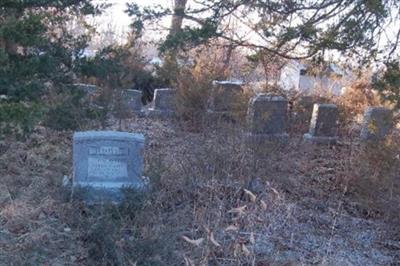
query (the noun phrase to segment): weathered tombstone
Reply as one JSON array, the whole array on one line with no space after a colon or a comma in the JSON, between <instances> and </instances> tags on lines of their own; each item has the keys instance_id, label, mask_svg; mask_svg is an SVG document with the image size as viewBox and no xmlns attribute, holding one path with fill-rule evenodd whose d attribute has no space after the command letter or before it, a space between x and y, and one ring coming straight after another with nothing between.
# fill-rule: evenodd
<instances>
[{"instance_id":1,"label":"weathered tombstone","mask_svg":"<svg viewBox=\"0 0 400 266\"><path fill-rule=\"evenodd\" d=\"M209 111L213 113L229 114L230 113L237 110L241 107L240 99L243 94L242 83L238 82L228 81L214 81L209 101Z\"/></svg>"},{"instance_id":2,"label":"weathered tombstone","mask_svg":"<svg viewBox=\"0 0 400 266\"><path fill-rule=\"evenodd\" d=\"M364 119L362 128L360 136L362 140L377 141L385 139L390 130L392 126L392 113L389 109L382 107L368 107L364 114Z\"/></svg>"},{"instance_id":3,"label":"weathered tombstone","mask_svg":"<svg viewBox=\"0 0 400 266\"><path fill-rule=\"evenodd\" d=\"M154 106L149 111L150 116L168 117L169 116L173 115L176 111L177 104L176 102L177 92L175 89L165 88L163 89L156 89L154 95Z\"/></svg>"},{"instance_id":4,"label":"weathered tombstone","mask_svg":"<svg viewBox=\"0 0 400 266\"><path fill-rule=\"evenodd\" d=\"M319 144L334 144L337 142L337 138L336 134L337 132L338 114L338 110L336 105L332 104L314 104L314 106L311 120L309 132L304 135L304 140Z\"/></svg>"},{"instance_id":5,"label":"weathered tombstone","mask_svg":"<svg viewBox=\"0 0 400 266\"><path fill-rule=\"evenodd\" d=\"M141 112L142 106L142 92L138 90L134 90L128 89L129 90L124 90L123 93L122 98L123 96L123 100L129 110L130 111L134 113L138 114Z\"/></svg>"},{"instance_id":6,"label":"weathered tombstone","mask_svg":"<svg viewBox=\"0 0 400 266\"><path fill-rule=\"evenodd\" d=\"M250 100L247 118L249 133L249 137L253 140L275 140L277 139L286 140L288 136L286 132L287 126L287 117L288 101L284 97L265 94L261 94L254 97Z\"/></svg>"},{"instance_id":7,"label":"weathered tombstone","mask_svg":"<svg viewBox=\"0 0 400 266\"><path fill-rule=\"evenodd\" d=\"M74 169L73 188L86 188L84 198L90 201L98 202L104 200L118 201L122 198L121 188L129 188L140 189L144 188L145 184L142 177L143 161L144 135L124 132L104 131L88 131L86 132L76 132L73 137L73 165Z\"/></svg>"}]
</instances>

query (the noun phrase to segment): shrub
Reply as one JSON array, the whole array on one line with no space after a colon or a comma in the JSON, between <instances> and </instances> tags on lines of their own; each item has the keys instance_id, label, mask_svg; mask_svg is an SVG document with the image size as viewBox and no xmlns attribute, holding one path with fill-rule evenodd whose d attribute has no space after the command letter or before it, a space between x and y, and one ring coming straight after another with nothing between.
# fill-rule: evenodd
<instances>
[{"instance_id":1,"label":"shrub","mask_svg":"<svg viewBox=\"0 0 400 266\"><path fill-rule=\"evenodd\" d=\"M195 129L199 129L201 126L201 121L203 121L205 117L209 92L209 88L211 88L212 81L202 77L196 78L190 71L186 70L182 70L179 75L177 79L176 87L177 91L177 96L176 103L178 116L184 121L188 122L190 128Z\"/></svg>"},{"instance_id":2,"label":"shrub","mask_svg":"<svg viewBox=\"0 0 400 266\"><path fill-rule=\"evenodd\" d=\"M31 132L41 119L43 116L43 108L38 104L33 104L29 105L24 103L0 103L0 139L8 135L13 135L18 138L24 137Z\"/></svg>"},{"instance_id":3,"label":"shrub","mask_svg":"<svg viewBox=\"0 0 400 266\"><path fill-rule=\"evenodd\" d=\"M50 96L50 99L47 99L49 106L43 121L43 125L56 130L75 130L84 128L90 120L94 119L99 118L99 112L94 108L96 107L90 105L88 98L82 91L60 90L60 93L54 96Z\"/></svg>"},{"instance_id":4,"label":"shrub","mask_svg":"<svg viewBox=\"0 0 400 266\"><path fill-rule=\"evenodd\" d=\"M400 61L389 61L385 63L385 70L380 73L376 75L373 81L373 85L374 89L378 91L379 95L383 98L383 100L389 103L394 105L394 108L399 109L400 107Z\"/></svg>"},{"instance_id":5,"label":"shrub","mask_svg":"<svg viewBox=\"0 0 400 266\"><path fill-rule=\"evenodd\" d=\"M348 189L360 205L363 215L370 216L382 216L394 221L399 221L400 217L399 213L400 193L400 183L398 179L398 170L400 166L399 153L400 155L400 142L396 139L397 137L392 136L385 141L364 143L360 146L354 146L347 164L345 168L346 173L346 178L343 182L350 188Z\"/></svg>"}]
</instances>

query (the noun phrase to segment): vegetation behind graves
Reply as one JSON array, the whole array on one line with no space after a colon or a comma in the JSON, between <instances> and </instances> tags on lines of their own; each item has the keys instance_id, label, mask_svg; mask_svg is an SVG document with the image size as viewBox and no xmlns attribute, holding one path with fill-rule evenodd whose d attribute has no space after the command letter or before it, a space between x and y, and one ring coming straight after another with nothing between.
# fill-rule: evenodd
<instances>
[{"instance_id":1,"label":"vegetation behind graves","mask_svg":"<svg viewBox=\"0 0 400 266\"><path fill-rule=\"evenodd\" d=\"M86 0L79 1L41 1L37 3L30 1L3 1L0 5L0 60L1 64L0 71L0 104L3 111L1 121L2 133L17 132L24 134L32 132L35 124L46 120L46 124L59 129L77 128L77 120L86 112L82 112L79 116L71 113L76 111L84 104L75 100L74 92L71 92L71 86L74 82L75 62L80 59L90 37L91 29L86 26L86 33L75 35L70 32L70 26L72 22L76 22L85 15L94 15L99 14L104 6L100 5L96 6ZM54 101L50 104L53 95L64 95L58 102ZM24 118L20 116L22 111ZM70 121L61 121L65 119Z\"/></svg>"}]
</instances>

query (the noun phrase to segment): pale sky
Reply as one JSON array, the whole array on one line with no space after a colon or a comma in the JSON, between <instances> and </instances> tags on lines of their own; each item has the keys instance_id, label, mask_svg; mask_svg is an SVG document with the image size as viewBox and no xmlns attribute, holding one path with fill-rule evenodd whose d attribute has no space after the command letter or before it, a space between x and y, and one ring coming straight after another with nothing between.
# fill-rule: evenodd
<instances>
[{"instance_id":1,"label":"pale sky","mask_svg":"<svg viewBox=\"0 0 400 266\"><path fill-rule=\"evenodd\" d=\"M126 36L127 32L129 32L129 26L132 21L129 16L125 12L127 3L135 3L141 6L146 6L161 5L164 7L173 7L173 0L93 0L94 3L103 3L112 4L112 6L107 9L101 17L95 17L91 22L96 25L96 27L99 32L103 32L110 31L110 27L112 29L119 40L124 40Z\"/></svg>"},{"instance_id":2,"label":"pale sky","mask_svg":"<svg viewBox=\"0 0 400 266\"><path fill-rule=\"evenodd\" d=\"M106 10L105 14L103 14L102 19L108 21L112 21L116 25L123 27L128 27L131 21L128 15L124 12L127 3L136 3L142 6L156 5L160 5L169 7L173 5L173 0L133 0L129 1L125 0L94 0L95 3L103 3L112 4L112 6Z\"/></svg>"},{"instance_id":3,"label":"pale sky","mask_svg":"<svg viewBox=\"0 0 400 266\"><path fill-rule=\"evenodd\" d=\"M161 5L169 8L173 7L173 0L92 0L96 3L105 3L112 4L112 6L106 10L106 12L100 17L95 18L94 20L97 26L97 29L101 32L110 31L110 26L118 37L118 39L123 40L126 36L126 34L129 30L129 26L132 21L129 17L124 11L126 10L126 3L136 3L142 6L146 6ZM151 31L146 33L150 39L155 40L161 37L160 33L156 33ZM169 22L169 19L167 19L160 24L168 26ZM392 29L397 29L400 25L398 25L400 22L397 22L395 27ZM388 35L393 35L389 27L388 31Z\"/></svg>"}]
</instances>

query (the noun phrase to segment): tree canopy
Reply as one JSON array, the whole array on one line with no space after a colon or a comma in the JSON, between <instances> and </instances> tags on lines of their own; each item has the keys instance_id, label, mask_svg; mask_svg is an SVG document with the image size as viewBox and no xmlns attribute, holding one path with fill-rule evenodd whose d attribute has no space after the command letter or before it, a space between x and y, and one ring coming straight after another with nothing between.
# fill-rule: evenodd
<instances>
[{"instance_id":1,"label":"tree canopy","mask_svg":"<svg viewBox=\"0 0 400 266\"><path fill-rule=\"evenodd\" d=\"M134 18L133 27L137 32L141 32L145 26L145 21L154 21L166 16L180 17L184 20L183 29L169 34L161 46L161 51L188 48L215 39L225 40L232 45L250 48L267 52L284 58L301 59L322 56L332 51L348 56L354 56L362 61L387 60L399 53L398 45L400 36L400 29L398 23L400 19L400 2L396 0L289 0L285 1L271 0L201 0L182 5L181 1L175 1L175 8L171 9L160 7L149 7L141 9L135 4L128 5L128 13Z\"/></svg>"}]
</instances>

